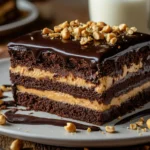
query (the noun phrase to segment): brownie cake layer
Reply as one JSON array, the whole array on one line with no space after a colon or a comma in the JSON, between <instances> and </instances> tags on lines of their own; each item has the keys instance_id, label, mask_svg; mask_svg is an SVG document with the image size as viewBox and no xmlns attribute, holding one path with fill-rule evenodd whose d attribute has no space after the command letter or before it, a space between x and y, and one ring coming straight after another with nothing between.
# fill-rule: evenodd
<instances>
[{"instance_id":1,"label":"brownie cake layer","mask_svg":"<svg viewBox=\"0 0 150 150\"><path fill-rule=\"evenodd\" d=\"M149 101L150 93L150 88L149 88L140 93L134 97L133 97L128 101L123 103L119 106L118 107L114 106L110 107L112 108L104 112L95 111L87 108L75 105L70 105L65 103L61 103L45 98L41 98L34 95L31 95L27 93L22 93L18 92L16 95L16 99L18 104L22 106L25 106L31 109L33 109L39 111L39 110L43 111L48 112L59 115L59 116L71 118L79 120L84 121L95 124L100 125L108 121L110 121L121 115L125 114L126 112L130 112L136 108L143 106L143 105Z\"/></svg>"}]
</instances>

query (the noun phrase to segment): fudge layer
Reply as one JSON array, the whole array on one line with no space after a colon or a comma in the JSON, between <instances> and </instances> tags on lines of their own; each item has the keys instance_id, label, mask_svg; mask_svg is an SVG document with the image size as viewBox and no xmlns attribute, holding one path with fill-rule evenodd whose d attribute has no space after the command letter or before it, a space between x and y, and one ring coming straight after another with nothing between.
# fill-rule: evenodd
<instances>
[{"instance_id":1,"label":"fudge layer","mask_svg":"<svg viewBox=\"0 0 150 150\"><path fill-rule=\"evenodd\" d=\"M14 21L17 17L18 19L19 14L16 6L16 0L0 0L0 11L1 9L0 14L0 23L1 25L7 23Z\"/></svg>"},{"instance_id":2,"label":"fudge layer","mask_svg":"<svg viewBox=\"0 0 150 150\"><path fill-rule=\"evenodd\" d=\"M14 98L19 105L30 107L31 109L45 111L59 115L63 117L67 117L92 123L97 124L102 124L128 112L144 104L149 101L148 97L150 88L150 56L149 58L150 50L150 35L136 32L129 36L123 33L117 36L117 41L113 46L105 42L97 45L96 41L87 45L81 45L79 41L71 40L64 40L57 38L51 39L42 35L40 30L16 39L8 44L9 52L11 58L10 77L13 84L13 90Z\"/></svg>"}]
</instances>

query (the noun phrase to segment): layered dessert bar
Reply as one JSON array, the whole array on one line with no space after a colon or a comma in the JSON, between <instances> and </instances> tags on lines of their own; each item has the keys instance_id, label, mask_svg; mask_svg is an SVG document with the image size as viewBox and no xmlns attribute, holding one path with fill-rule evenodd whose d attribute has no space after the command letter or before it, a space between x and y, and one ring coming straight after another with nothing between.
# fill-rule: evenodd
<instances>
[{"instance_id":1,"label":"layered dessert bar","mask_svg":"<svg viewBox=\"0 0 150 150\"><path fill-rule=\"evenodd\" d=\"M36 31L18 38L8 44L11 64L10 71L10 76L13 86L13 92L14 98L18 105L26 106L34 110L44 111L64 117L80 120L99 125L116 118L132 110L141 106L150 101L150 39L150 35L137 32L136 27L129 27L125 24L121 24L117 26L110 26L102 22L95 22L89 21L86 23L82 23L77 20L70 22L66 21L53 29L45 28L41 31Z\"/></svg>"},{"instance_id":2,"label":"layered dessert bar","mask_svg":"<svg viewBox=\"0 0 150 150\"><path fill-rule=\"evenodd\" d=\"M0 25L8 23L13 21L18 18L19 14L16 4L16 0L0 0Z\"/></svg>"}]
</instances>

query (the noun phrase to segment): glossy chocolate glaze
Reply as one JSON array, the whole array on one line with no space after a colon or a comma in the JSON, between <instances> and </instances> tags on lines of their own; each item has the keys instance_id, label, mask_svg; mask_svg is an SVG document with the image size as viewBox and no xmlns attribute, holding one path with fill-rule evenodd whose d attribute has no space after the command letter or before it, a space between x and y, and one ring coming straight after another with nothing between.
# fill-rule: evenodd
<instances>
[{"instance_id":1,"label":"glossy chocolate glaze","mask_svg":"<svg viewBox=\"0 0 150 150\"><path fill-rule=\"evenodd\" d=\"M146 110L141 111L132 115L121 120L114 125L120 125L128 122L134 119L148 115L150 115L150 109L146 109Z\"/></svg>"},{"instance_id":2,"label":"glossy chocolate glaze","mask_svg":"<svg viewBox=\"0 0 150 150\"><path fill-rule=\"evenodd\" d=\"M114 46L111 46L107 44L103 41L102 43L97 46L93 44L95 43L93 42L85 46L81 46L79 42L80 41L73 41L71 40L63 41L60 39L53 39L53 40L48 37L43 37L41 33L41 31L36 31L29 34L20 37L9 43L8 46L10 50L23 50L21 51L27 50L32 51L33 55L37 61L38 59L43 52L57 53L65 58L73 57L82 58L83 58L88 61L92 64L96 65L101 62L106 58L111 57L117 54L121 55L122 53L130 51L134 49L137 49L144 46L149 46L150 42L150 35L138 33L134 33L132 36L120 35L117 42Z\"/></svg>"},{"instance_id":3,"label":"glossy chocolate glaze","mask_svg":"<svg viewBox=\"0 0 150 150\"><path fill-rule=\"evenodd\" d=\"M4 114L8 122L12 123L21 124L25 124L38 125L42 124L48 125L63 126L64 126L68 123L66 122L74 123L77 129L87 130L87 128L91 128L92 131L99 131L100 129L99 127L93 126L84 125L79 123L74 122L67 120L69 121L65 120L53 119L43 118L32 116L20 114L16 114L16 112L19 110L15 109L13 110L8 111Z\"/></svg>"}]
</instances>

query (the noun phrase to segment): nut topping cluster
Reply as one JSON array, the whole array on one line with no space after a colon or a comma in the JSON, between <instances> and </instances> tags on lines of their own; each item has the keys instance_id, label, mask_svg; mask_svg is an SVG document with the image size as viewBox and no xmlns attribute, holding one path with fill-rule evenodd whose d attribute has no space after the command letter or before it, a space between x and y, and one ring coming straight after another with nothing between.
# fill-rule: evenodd
<instances>
[{"instance_id":1,"label":"nut topping cluster","mask_svg":"<svg viewBox=\"0 0 150 150\"><path fill-rule=\"evenodd\" d=\"M67 21L66 21L59 25L54 27L54 29L52 30L48 28L44 28L42 31L43 36L49 37L52 39L56 38L60 38L64 40L72 39L73 40L79 40L81 45L85 45L93 41L100 41L105 42L110 45L114 45L117 42L119 34L120 35L125 34L128 36L132 35L133 33L137 31L136 27L132 27L130 28L125 24L121 24L118 26L112 26L112 27L103 22L97 22L89 21L86 23L82 23L78 21L80 20L74 20L69 22Z\"/></svg>"}]
</instances>

